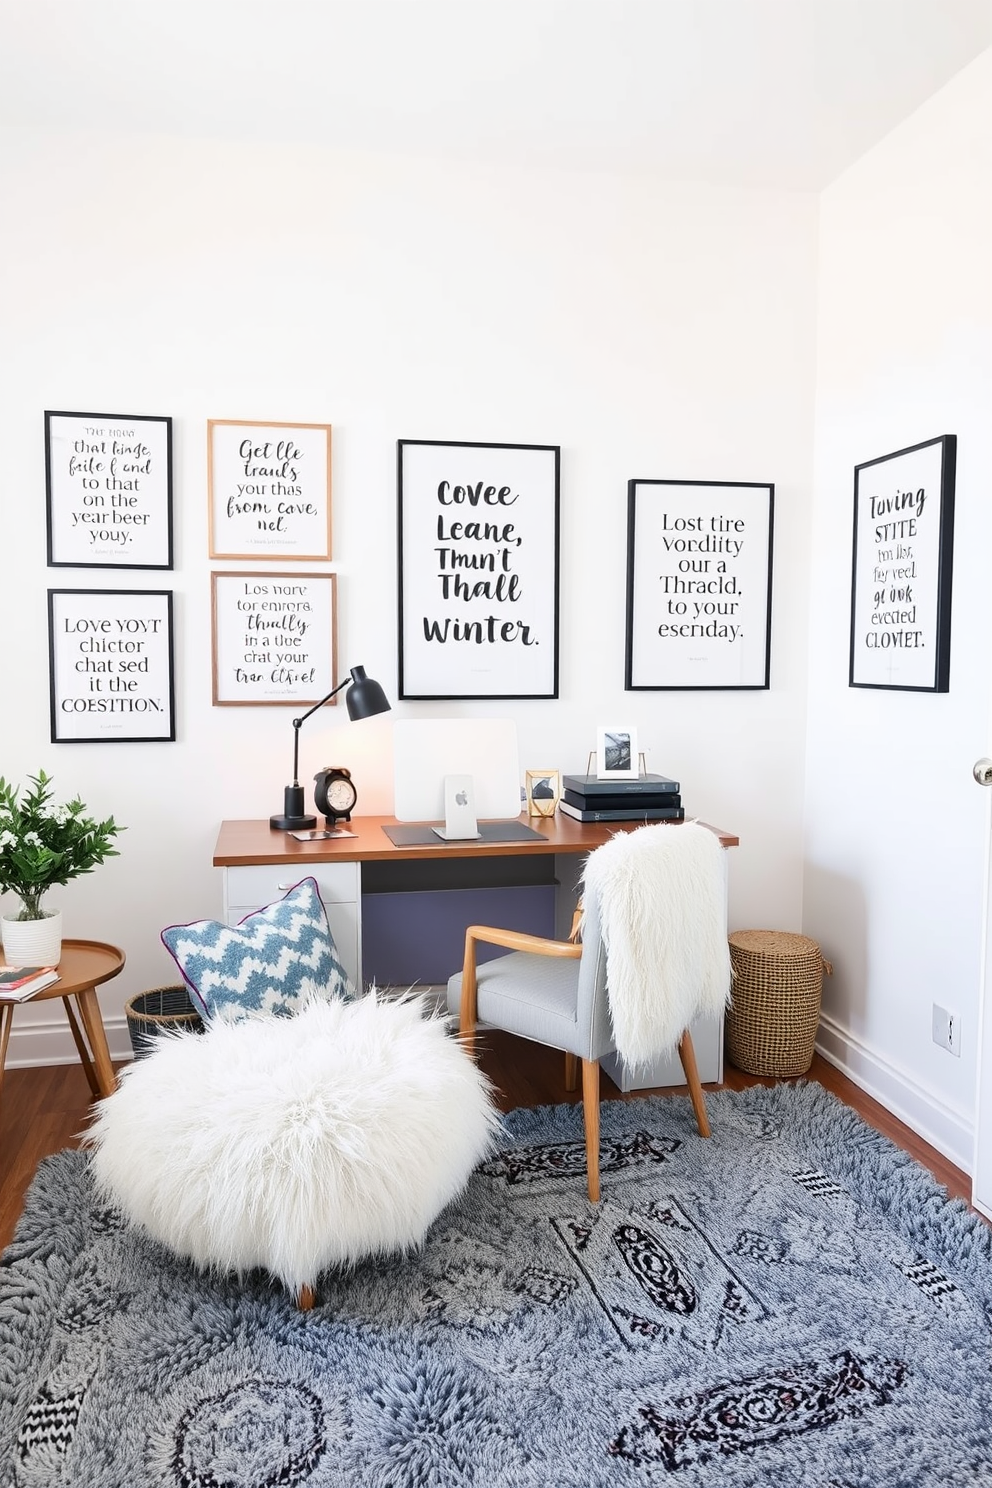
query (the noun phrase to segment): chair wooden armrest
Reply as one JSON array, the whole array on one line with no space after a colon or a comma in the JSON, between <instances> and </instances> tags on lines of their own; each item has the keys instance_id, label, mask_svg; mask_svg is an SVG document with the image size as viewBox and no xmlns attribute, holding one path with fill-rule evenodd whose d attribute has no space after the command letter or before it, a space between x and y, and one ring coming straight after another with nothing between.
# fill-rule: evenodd
<instances>
[{"instance_id":1,"label":"chair wooden armrest","mask_svg":"<svg viewBox=\"0 0 992 1488\"><path fill-rule=\"evenodd\" d=\"M476 945L480 942L500 946L512 951L522 951L545 956L576 959L582 956L581 944L554 940L508 929L477 925L472 925L466 929L459 1021L459 1031L464 1046L469 1053L474 1053L474 1038L477 1021L477 978Z\"/></svg>"},{"instance_id":2,"label":"chair wooden armrest","mask_svg":"<svg viewBox=\"0 0 992 1488\"><path fill-rule=\"evenodd\" d=\"M466 929L466 959L470 950L474 958L474 945L478 941L503 947L511 950L551 956L577 958L581 956L581 945L571 941L559 941L526 933L501 928L473 925Z\"/></svg>"}]
</instances>

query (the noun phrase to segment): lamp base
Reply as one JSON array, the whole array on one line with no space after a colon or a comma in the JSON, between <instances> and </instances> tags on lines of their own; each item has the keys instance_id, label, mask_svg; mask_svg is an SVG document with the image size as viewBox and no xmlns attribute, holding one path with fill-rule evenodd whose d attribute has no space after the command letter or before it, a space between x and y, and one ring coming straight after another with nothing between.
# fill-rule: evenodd
<instances>
[{"instance_id":1,"label":"lamp base","mask_svg":"<svg viewBox=\"0 0 992 1488\"><path fill-rule=\"evenodd\" d=\"M313 829L316 824L316 816L304 814L304 790L295 779L293 784L284 789L284 809L282 814L270 816L270 828L274 830L287 831Z\"/></svg>"},{"instance_id":2,"label":"lamp base","mask_svg":"<svg viewBox=\"0 0 992 1488\"><path fill-rule=\"evenodd\" d=\"M316 824L316 817L312 815L288 816L282 814L269 817L270 829L284 831L305 830L314 828Z\"/></svg>"}]
</instances>

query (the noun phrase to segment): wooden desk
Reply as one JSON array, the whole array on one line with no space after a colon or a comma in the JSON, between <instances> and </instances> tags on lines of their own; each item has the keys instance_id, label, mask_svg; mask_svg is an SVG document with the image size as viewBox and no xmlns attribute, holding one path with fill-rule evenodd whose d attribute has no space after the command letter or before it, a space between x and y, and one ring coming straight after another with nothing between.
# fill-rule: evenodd
<instances>
[{"instance_id":1,"label":"wooden desk","mask_svg":"<svg viewBox=\"0 0 992 1488\"><path fill-rule=\"evenodd\" d=\"M637 829L643 822L582 823L557 812L553 818L522 816L518 819L541 834L542 841L481 842L476 840L446 843L438 839L436 843L404 847L395 846L383 829L400 824L391 816L356 817L347 827L355 837L302 843L287 833L272 830L264 820L233 820L222 823L213 860L214 866L229 868L265 864L288 866L330 862L354 862L416 858L524 856L540 853L568 854L587 853L609 840L616 833ZM712 826L724 847L738 846L739 837Z\"/></svg>"},{"instance_id":2,"label":"wooden desk","mask_svg":"<svg viewBox=\"0 0 992 1488\"><path fill-rule=\"evenodd\" d=\"M5 1058L15 1007L59 998L63 1000L75 1044L94 1098L111 1095L115 1088L115 1078L98 1000L95 989L119 974L125 964L125 953L118 948L103 942L67 939L62 942L62 953L58 964L59 980L37 993L23 1004L12 1001L0 1001L0 1089L2 1085ZM82 1029L72 1006L73 996L76 1002Z\"/></svg>"},{"instance_id":3,"label":"wooden desk","mask_svg":"<svg viewBox=\"0 0 992 1488\"><path fill-rule=\"evenodd\" d=\"M473 859L478 869L497 860L516 860L522 882L535 882L526 872L527 861L545 857L549 883L556 875L563 887L563 902L579 876L584 856L619 832L631 831L643 823L635 821L604 824L581 823L558 812L553 818L519 818L541 835L538 840L499 842L435 842L398 848L386 834L383 827L399 825L394 817L362 816L347 825L355 836L303 843L288 833L271 830L266 820L235 820L222 823L213 859L214 866L224 869L224 918L232 925L254 910L272 902L309 874L316 878L341 960L356 986L363 986L361 947L361 905L364 879L366 892L372 884L374 865L425 865L424 888L433 888L445 862L453 865L452 873L470 882ZM557 932L567 936L574 902L562 903ZM738 837L713 827L725 848L738 845ZM511 883L515 865L505 861L502 882Z\"/></svg>"},{"instance_id":4,"label":"wooden desk","mask_svg":"<svg viewBox=\"0 0 992 1488\"><path fill-rule=\"evenodd\" d=\"M416 931L429 940L434 959L445 962L444 979L461 965L464 928L468 922L513 924L505 918L471 912L467 919L459 917L474 888L537 887L554 901L554 935L567 939L585 856L617 833L635 830L641 822L581 823L558 812L553 818L520 818L540 834L539 841L428 843L398 848L382 829L397 824L394 817L357 817L350 825L355 837L305 842L269 828L267 821L224 821L212 863L224 870L224 918L230 925L277 899L308 875L316 879L340 959L355 986L364 987L362 956L362 905L364 896L369 927L389 919L380 909L390 893L395 893L396 919L417 920ZM701 1078L705 1083L723 1080L723 1024L719 1021L693 1024L692 1032ZM681 1084L684 1077L676 1054L645 1072L631 1073L617 1062L603 1065L622 1090ZM458 922L457 936L437 934L427 912L427 901L448 890L469 890L450 917ZM382 976L384 983L437 985L433 977L418 970L408 976L405 963L400 977ZM738 836L712 827L726 849L738 845ZM370 931L369 960L380 953L382 941ZM395 934L404 964L406 939L401 925ZM420 895L417 910L409 910L409 901Z\"/></svg>"}]
</instances>

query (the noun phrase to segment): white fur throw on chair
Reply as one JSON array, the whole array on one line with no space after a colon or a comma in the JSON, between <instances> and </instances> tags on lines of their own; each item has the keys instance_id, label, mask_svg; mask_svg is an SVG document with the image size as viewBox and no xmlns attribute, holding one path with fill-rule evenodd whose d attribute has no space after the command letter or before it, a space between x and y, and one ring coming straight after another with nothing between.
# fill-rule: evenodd
<instances>
[{"instance_id":1,"label":"white fur throw on chair","mask_svg":"<svg viewBox=\"0 0 992 1488\"><path fill-rule=\"evenodd\" d=\"M312 1001L293 1017L253 1017L234 1023L217 1020L203 1033L159 1038L152 1053L123 1070L118 1091L100 1102L88 1140L98 1189L153 1238L202 1267L241 1272L263 1266L293 1292L311 1286L325 1268L419 1245L435 1216L462 1190L474 1166L487 1153L497 1122L488 1082L439 1018L425 1017L420 999L380 1000L372 993L358 1001Z\"/></svg>"},{"instance_id":2,"label":"white fur throw on chair","mask_svg":"<svg viewBox=\"0 0 992 1488\"><path fill-rule=\"evenodd\" d=\"M645 1066L672 1049L695 1016L721 1016L729 1000L732 976L726 925L724 852L715 833L696 822L644 827L630 833L619 833L588 857L584 874L584 892L596 895L606 952L609 1005L617 1051L630 1067Z\"/></svg>"}]
</instances>

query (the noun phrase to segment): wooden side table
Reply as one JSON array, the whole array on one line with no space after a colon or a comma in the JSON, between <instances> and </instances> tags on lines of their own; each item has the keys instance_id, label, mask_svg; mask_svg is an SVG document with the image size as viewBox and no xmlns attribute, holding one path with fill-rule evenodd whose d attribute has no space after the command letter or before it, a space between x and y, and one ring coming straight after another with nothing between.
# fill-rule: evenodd
<instances>
[{"instance_id":1,"label":"wooden side table","mask_svg":"<svg viewBox=\"0 0 992 1488\"><path fill-rule=\"evenodd\" d=\"M67 939L63 941L58 970L60 979L21 1004L13 1001L0 1001L0 1088L1 1092L7 1047L15 1008L60 997L64 1003L72 1034L93 1097L109 1096L115 1090L115 1077L95 987L119 975L125 964L125 952L111 944L95 941ZM78 1019L71 1003L75 997Z\"/></svg>"}]
</instances>

